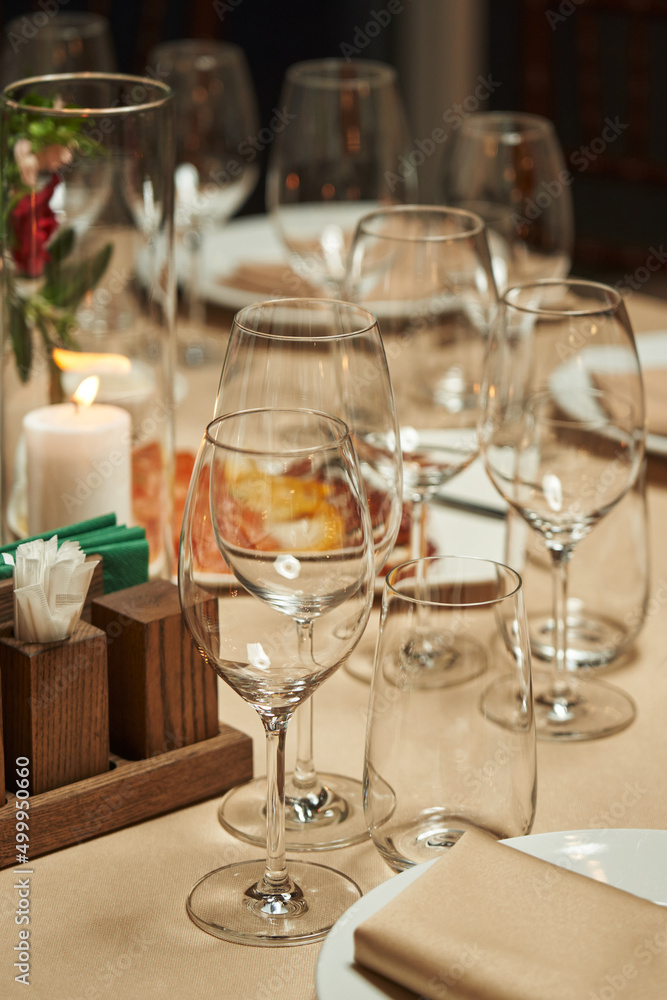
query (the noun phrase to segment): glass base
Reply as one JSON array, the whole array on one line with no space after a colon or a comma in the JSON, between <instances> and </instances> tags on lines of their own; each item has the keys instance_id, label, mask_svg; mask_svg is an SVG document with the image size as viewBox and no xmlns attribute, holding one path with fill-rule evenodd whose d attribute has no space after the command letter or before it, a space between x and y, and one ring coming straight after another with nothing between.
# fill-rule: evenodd
<instances>
[{"instance_id":1,"label":"glass base","mask_svg":"<svg viewBox=\"0 0 667 1000\"><path fill-rule=\"evenodd\" d=\"M466 831L473 829L487 833L495 839L502 835L485 830L463 817L433 809L399 823L391 821L388 832L384 834L381 827L373 832L373 841L381 856L394 871L399 872L418 864L434 859L455 844Z\"/></svg>"},{"instance_id":2,"label":"glass base","mask_svg":"<svg viewBox=\"0 0 667 1000\"><path fill-rule=\"evenodd\" d=\"M189 917L198 927L217 938L238 943L259 946L290 946L310 943L323 939L338 918L363 894L354 881L336 870L310 862L288 862L288 868L291 884L287 892L266 894L259 889L265 870L264 860L254 860L222 867L207 874L196 883L188 896L186 907Z\"/></svg>"},{"instance_id":3,"label":"glass base","mask_svg":"<svg viewBox=\"0 0 667 1000\"><path fill-rule=\"evenodd\" d=\"M363 809L361 782L343 776L318 773L319 786L316 791L297 798L291 795L292 775L288 775L285 811L285 850L297 852L336 849L363 842L369 837ZM230 790L222 799L218 812L219 822L232 835L248 843L264 846L266 842L266 778L258 778Z\"/></svg>"},{"instance_id":4,"label":"glass base","mask_svg":"<svg viewBox=\"0 0 667 1000\"><path fill-rule=\"evenodd\" d=\"M533 685L536 733L538 739L553 741L581 741L601 738L621 731L631 724L636 715L636 706L632 699L621 690L600 680L587 680L568 674L569 688L561 694L554 690L552 673L533 671ZM498 680L488 688L483 697L483 709L488 717L497 723L511 729L517 716L516 685L514 678Z\"/></svg>"},{"instance_id":5,"label":"glass base","mask_svg":"<svg viewBox=\"0 0 667 1000\"><path fill-rule=\"evenodd\" d=\"M449 636L434 632L422 631L402 647L399 654L399 667L402 684L405 679L411 688L426 689L433 689L451 686L469 681L486 671L488 664L487 655L484 646L471 637L456 634L453 643Z\"/></svg>"},{"instance_id":6,"label":"glass base","mask_svg":"<svg viewBox=\"0 0 667 1000\"><path fill-rule=\"evenodd\" d=\"M622 623L594 614L587 613L583 615L568 615L567 624L567 664L569 670L578 670L602 668L607 666L620 655L631 638L630 632ZM529 617L529 628L532 654L543 661L552 662L554 654L553 639L554 627L553 618L548 615Z\"/></svg>"}]
</instances>

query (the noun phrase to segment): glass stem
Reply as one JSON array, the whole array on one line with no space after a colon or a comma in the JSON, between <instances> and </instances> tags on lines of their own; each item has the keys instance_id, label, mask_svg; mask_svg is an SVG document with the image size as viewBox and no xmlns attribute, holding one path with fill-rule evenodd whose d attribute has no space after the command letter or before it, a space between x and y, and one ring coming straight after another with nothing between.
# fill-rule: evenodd
<instances>
[{"instance_id":1,"label":"glass stem","mask_svg":"<svg viewBox=\"0 0 667 1000\"><path fill-rule=\"evenodd\" d=\"M267 853L266 868L261 887L263 891L280 891L290 885L285 859L285 748L287 724L288 718L263 718L265 730L266 744L267 798L266 803L267 827Z\"/></svg>"},{"instance_id":2,"label":"glass stem","mask_svg":"<svg viewBox=\"0 0 667 1000\"><path fill-rule=\"evenodd\" d=\"M568 565L572 550L568 546L561 549L551 549L552 567L553 633L553 692L557 697L566 699L572 690L572 682L567 671L567 602L568 580Z\"/></svg>"},{"instance_id":3,"label":"glass stem","mask_svg":"<svg viewBox=\"0 0 667 1000\"><path fill-rule=\"evenodd\" d=\"M314 763L313 744L313 697L311 696L296 710L297 746L297 755L292 779L292 783L295 789L302 792L310 791L315 789L318 781ZM312 663L312 642L313 626L312 622L297 622L297 631L299 658L301 662L306 658Z\"/></svg>"},{"instance_id":4,"label":"glass stem","mask_svg":"<svg viewBox=\"0 0 667 1000\"><path fill-rule=\"evenodd\" d=\"M420 558L426 554L425 526L426 522L424 507L425 509L425 502L421 499L413 499L411 507L410 546L410 557L412 560Z\"/></svg>"},{"instance_id":5,"label":"glass stem","mask_svg":"<svg viewBox=\"0 0 667 1000\"><path fill-rule=\"evenodd\" d=\"M201 252L202 236L198 229L193 228L185 234L185 240L189 261L189 278L186 295L186 309L190 325L196 327L203 327L205 323L205 310L200 291L200 276L202 264L202 256Z\"/></svg>"}]
</instances>

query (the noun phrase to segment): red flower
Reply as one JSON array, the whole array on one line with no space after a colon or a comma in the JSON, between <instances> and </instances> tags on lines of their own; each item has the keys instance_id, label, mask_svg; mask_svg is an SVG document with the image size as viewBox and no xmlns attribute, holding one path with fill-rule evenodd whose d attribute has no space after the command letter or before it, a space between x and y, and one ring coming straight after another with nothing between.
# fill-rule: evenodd
<instances>
[{"instance_id":1,"label":"red flower","mask_svg":"<svg viewBox=\"0 0 667 1000\"><path fill-rule=\"evenodd\" d=\"M55 214L49 206L49 202L60 179L57 174L53 174L47 184L39 192L30 192L19 201L9 216L14 238L13 254L17 266L23 274L37 278L42 273L44 266L51 258L45 246L58 226Z\"/></svg>"}]
</instances>

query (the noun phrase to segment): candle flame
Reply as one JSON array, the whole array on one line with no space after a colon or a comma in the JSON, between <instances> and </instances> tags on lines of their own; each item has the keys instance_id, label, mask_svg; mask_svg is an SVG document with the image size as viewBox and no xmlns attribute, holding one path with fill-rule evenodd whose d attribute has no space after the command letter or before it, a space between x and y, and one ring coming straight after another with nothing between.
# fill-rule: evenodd
<instances>
[{"instance_id":1,"label":"candle flame","mask_svg":"<svg viewBox=\"0 0 667 1000\"><path fill-rule=\"evenodd\" d=\"M82 381L72 395L70 400L78 406L90 406L93 402L97 394L99 388L100 380L98 376L89 376Z\"/></svg>"},{"instance_id":2,"label":"candle flame","mask_svg":"<svg viewBox=\"0 0 667 1000\"><path fill-rule=\"evenodd\" d=\"M59 348L55 348L52 353L54 362L60 370L72 372L121 373L128 373L132 367L131 359L119 354L72 351Z\"/></svg>"}]
</instances>

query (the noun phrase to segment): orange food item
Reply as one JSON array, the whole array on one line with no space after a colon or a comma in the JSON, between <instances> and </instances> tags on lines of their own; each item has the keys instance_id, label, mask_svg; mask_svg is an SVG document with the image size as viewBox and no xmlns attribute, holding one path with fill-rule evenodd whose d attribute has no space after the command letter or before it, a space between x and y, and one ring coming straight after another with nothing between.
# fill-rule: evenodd
<instances>
[{"instance_id":1,"label":"orange food item","mask_svg":"<svg viewBox=\"0 0 667 1000\"><path fill-rule=\"evenodd\" d=\"M166 466L160 442L155 441L134 447L132 454L132 510L135 523L145 528L149 549L149 561L153 562L161 557L164 550L163 523L163 512L168 509L168 487Z\"/></svg>"}]
</instances>

